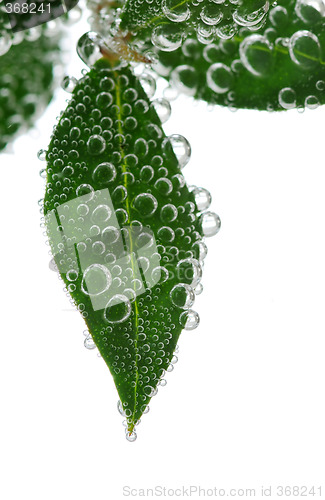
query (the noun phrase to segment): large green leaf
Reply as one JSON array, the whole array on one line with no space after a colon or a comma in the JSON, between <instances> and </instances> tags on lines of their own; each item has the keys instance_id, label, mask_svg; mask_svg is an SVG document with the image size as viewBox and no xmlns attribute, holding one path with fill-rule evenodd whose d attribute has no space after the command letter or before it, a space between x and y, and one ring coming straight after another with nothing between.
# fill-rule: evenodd
<instances>
[{"instance_id":1,"label":"large green leaf","mask_svg":"<svg viewBox=\"0 0 325 500\"><path fill-rule=\"evenodd\" d=\"M322 1L309 3L281 0L271 9L266 25L257 33L253 34L244 29L240 30L231 40L221 40L207 45L200 43L195 35L184 43L181 49L171 53L159 51L159 64L157 70L177 86L179 90L209 103L238 108L281 110L307 106L312 108L325 102L325 54L324 5Z\"/></svg>"},{"instance_id":2,"label":"large green leaf","mask_svg":"<svg viewBox=\"0 0 325 500\"><path fill-rule=\"evenodd\" d=\"M92 338L110 370L127 418L127 436L134 436L133 430L154 394L164 372L170 365L179 335L186 324L189 329L197 324L197 314L188 309L194 300L194 288L200 280L201 270L199 262L205 247L202 241L202 230L211 235L218 231L219 219L208 211L200 216L195 198L201 211L209 206L210 198L205 190L189 191L179 167L188 161L189 146L181 136L166 138L155 110L155 104L151 104L139 82L128 68L112 70L104 60L100 60L90 72L80 80L74 91L73 96L54 131L47 154L47 181L44 209L49 237L56 263L68 290L85 320Z\"/></svg>"},{"instance_id":3,"label":"large green leaf","mask_svg":"<svg viewBox=\"0 0 325 500\"><path fill-rule=\"evenodd\" d=\"M190 30L195 30L199 38L203 40L210 40L216 37L229 38L242 26L255 30L264 23L269 7L269 2L265 0L260 0L216 1L204 0L195 2L187 0L154 0L149 2L144 0L127 0L121 16L121 28L130 31L135 38L146 41L150 35L154 45L163 50L171 51L180 46Z\"/></svg>"},{"instance_id":4,"label":"large green leaf","mask_svg":"<svg viewBox=\"0 0 325 500\"><path fill-rule=\"evenodd\" d=\"M9 51L0 57L0 152L19 134L25 131L33 125L36 119L52 98L54 89L54 68L59 52L59 46L57 37L46 36L46 32L42 32L38 39L34 41L23 40L19 45L12 45Z\"/></svg>"}]
</instances>

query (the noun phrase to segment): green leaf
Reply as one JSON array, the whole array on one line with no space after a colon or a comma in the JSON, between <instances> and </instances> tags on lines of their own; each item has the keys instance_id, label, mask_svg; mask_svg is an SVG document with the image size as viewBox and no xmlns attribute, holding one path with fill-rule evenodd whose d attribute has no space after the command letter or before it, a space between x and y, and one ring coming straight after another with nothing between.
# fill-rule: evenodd
<instances>
[{"instance_id":1,"label":"green leaf","mask_svg":"<svg viewBox=\"0 0 325 500\"><path fill-rule=\"evenodd\" d=\"M156 69L175 85L179 90L209 103L238 108L281 110L307 106L312 108L325 102L325 56L324 6L320 12L316 9L315 4L307 6L302 2L280 0L271 10L266 25L255 35L242 28L231 40L221 40L212 44L204 45L194 36L186 41L181 49L171 53L159 52L159 64Z\"/></svg>"},{"instance_id":2,"label":"green leaf","mask_svg":"<svg viewBox=\"0 0 325 500\"><path fill-rule=\"evenodd\" d=\"M36 41L23 41L17 45L12 45L8 52L0 57L0 151L2 150L20 134L33 126L35 120L45 108L53 96L54 84L54 65L59 52L58 37L49 37L43 32Z\"/></svg>"},{"instance_id":3,"label":"green leaf","mask_svg":"<svg viewBox=\"0 0 325 500\"><path fill-rule=\"evenodd\" d=\"M195 203L195 195L201 211L210 204L210 198L206 190L189 191L179 167L189 161L189 145L180 135L166 138L155 110L155 103L151 104L140 83L128 68L112 70L104 60L100 60L95 68L79 81L72 98L54 131L47 154L47 183L44 204L48 234L57 266L70 294L85 320L92 338L111 372L127 418L128 436L132 440L134 427L147 407L172 359L179 336L186 323L188 328L194 327L198 321L197 314L185 307L190 307L194 299L194 289L201 276L200 260L205 253L201 235L203 230L209 235L217 233L220 222L216 215L208 212L201 216Z\"/></svg>"},{"instance_id":4,"label":"green leaf","mask_svg":"<svg viewBox=\"0 0 325 500\"><path fill-rule=\"evenodd\" d=\"M234 2L216 2L205 0L194 2L187 0L154 0L149 2L144 0L127 0L121 16L121 28L132 33L135 38L146 41L151 35L152 43L160 49L168 51L174 50L181 45L190 30L194 30L202 40L211 40L219 36L227 38L235 34L240 26L245 26L249 29L257 29L265 20L269 6L269 2L264 0L241 0Z\"/></svg>"}]
</instances>

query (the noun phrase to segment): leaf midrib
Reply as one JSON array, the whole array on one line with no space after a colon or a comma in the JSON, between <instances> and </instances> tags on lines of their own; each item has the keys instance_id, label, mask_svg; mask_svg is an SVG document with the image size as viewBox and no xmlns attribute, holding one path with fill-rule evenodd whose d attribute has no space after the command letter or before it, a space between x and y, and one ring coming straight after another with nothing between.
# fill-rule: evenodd
<instances>
[{"instance_id":1,"label":"leaf midrib","mask_svg":"<svg viewBox=\"0 0 325 500\"><path fill-rule=\"evenodd\" d=\"M125 161L125 154L124 149L122 146L122 138L124 135L123 133L122 122L121 90L118 78L118 73L114 71L115 83L116 107L117 125L119 136L119 148L122 159L122 173L127 174L128 172L127 165ZM135 339L135 349L136 357L135 361L136 377L136 381L134 391L134 406L131 423L128 429L130 435L134 428L136 422L135 421L136 405L137 401L136 397L137 393L139 375L138 368L138 329L139 325L138 321L139 317L139 310L135 286L135 282L133 280L133 286L135 293L134 307L135 307L134 327ZM131 234L130 243L131 265L134 276L135 274L133 243L133 239ZM127 195L125 204L129 223L131 222L131 207L128 195ZM128 186L128 175L124 175L123 184L127 191Z\"/></svg>"}]
</instances>

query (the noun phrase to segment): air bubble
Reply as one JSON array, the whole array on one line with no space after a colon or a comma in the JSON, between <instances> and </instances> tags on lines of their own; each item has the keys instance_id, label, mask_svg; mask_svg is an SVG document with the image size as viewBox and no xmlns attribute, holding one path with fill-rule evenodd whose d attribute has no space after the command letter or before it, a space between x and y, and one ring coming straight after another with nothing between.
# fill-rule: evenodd
<instances>
[{"instance_id":1,"label":"air bubble","mask_svg":"<svg viewBox=\"0 0 325 500\"><path fill-rule=\"evenodd\" d=\"M293 34L289 42L289 53L292 61L303 69L309 69L313 68L319 64L320 54L320 46L319 41L316 35L309 31L305 30L301 30Z\"/></svg>"},{"instance_id":2,"label":"air bubble","mask_svg":"<svg viewBox=\"0 0 325 500\"><path fill-rule=\"evenodd\" d=\"M77 46L77 52L80 58L85 64L91 68L94 66L97 61L103 57L101 51L101 47L105 45L103 39L100 35L95 32L88 32L83 35L78 41Z\"/></svg>"},{"instance_id":3,"label":"air bubble","mask_svg":"<svg viewBox=\"0 0 325 500\"><path fill-rule=\"evenodd\" d=\"M170 21L178 23L186 21L190 17L191 13L188 5L184 2L179 2L179 0L162 0L162 10L165 15Z\"/></svg>"},{"instance_id":4,"label":"air bubble","mask_svg":"<svg viewBox=\"0 0 325 500\"><path fill-rule=\"evenodd\" d=\"M190 258L186 258L188 259L183 259L178 262L177 267L177 278L181 281L191 284L192 287L195 287L200 281L202 277L202 269L199 263L196 259Z\"/></svg>"},{"instance_id":5,"label":"air bubble","mask_svg":"<svg viewBox=\"0 0 325 500\"><path fill-rule=\"evenodd\" d=\"M145 92L149 98L152 98L156 91L156 80L151 75L147 73L143 73L140 77L139 80Z\"/></svg>"},{"instance_id":6,"label":"air bubble","mask_svg":"<svg viewBox=\"0 0 325 500\"><path fill-rule=\"evenodd\" d=\"M131 312L131 304L129 299L124 295L120 294L116 294L110 299L105 308L104 317L108 322L113 323L121 323L125 321L130 316Z\"/></svg>"},{"instance_id":7,"label":"air bubble","mask_svg":"<svg viewBox=\"0 0 325 500\"><path fill-rule=\"evenodd\" d=\"M213 236L219 232L221 225L221 221L218 215L213 212L207 211L209 212L205 212L200 216L200 220L202 229L204 236L210 237Z\"/></svg>"},{"instance_id":8,"label":"air bubble","mask_svg":"<svg viewBox=\"0 0 325 500\"><path fill-rule=\"evenodd\" d=\"M61 84L62 89L69 93L72 93L74 90L78 82L78 80L74 77L69 76L65 76L62 81Z\"/></svg>"},{"instance_id":9,"label":"air bubble","mask_svg":"<svg viewBox=\"0 0 325 500\"><path fill-rule=\"evenodd\" d=\"M239 50L241 61L245 68L251 73L256 76L267 76L271 71L273 64L273 59L272 55L273 47L265 36L255 34L245 38L240 45Z\"/></svg>"},{"instance_id":10,"label":"air bubble","mask_svg":"<svg viewBox=\"0 0 325 500\"><path fill-rule=\"evenodd\" d=\"M216 93L221 94L228 92L232 86L234 81L234 77L232 71L229 67L222 63L215 63L208 68L206 79L207 77L207 83L211 90Z\"/></svg>"},{"instance_id":11,"label":"air bubble","mask_svg":"<svg viewBox=\"0 0 325 500\"><path fill-rule=\"evenodd\" d=\"M182 45L183 37L183 31L179 29L179 26L170 24L161 24L154 28L151 39L153 44L160 50L169 52L177 49Z\"/></svg>"},{"instance_id":12,"label":"air bubble","mask_svg":"<svg viewBox=\"0 0 325 500\"><path fill-rule=\"evenodd\" d=\"M108 205L102 204L96 207L93 212L91 218L92 222L96 224L100 225L107 221L111 216L112 212L111 208Z\"/></svg>"},{"instance_id":13,"label":"air bubble","mask_svg":"<svg viewBox=\"0 0 325 500\"><path fill-rule=\"evenodd\" d=\"M41 149L40 149L37 154L37 158L41 161L46 161L47 150Z\"/></svg>"},{"instance_id":14,"label":"air bubble","mask_svg":"<svg viewBox=\"0 0 325 500\"><path fill-rule=\"evenodd\" d=\"M160 99L153 100L151 105L155 110L161 122L161 123L165 123L169 118L171 114L171 106L168 100L167 100L163 98L158 98Z\"/></svg>"},{"instance_id":15,"label":"air bubble","mask_svg":"<svg viewBox=\"0 0 325 500\"><path fill-rule=\"evenodd\" d=\"M133 204L134 208L140 212L144 217L149 217L154 214L158 206L158 203L156 198L152 195L148 193L144 193L137 195L133 202Z\"/></svg>"},{"instance_id":16,"label":"air bubble","mask_svg":"<svg viewBox=\"0 0 325 500\"><path fill-rule=\"evenodd\" d=\"M136 441L137 437L136 431L134 429L130 434L128 430L126 430L126 437L127 441L132 442Z\"/></svg>"},{"instance_id":17,"label":"air bubble","mask_svg":"<svg viewBox=\"0 0 325 500\"><path fill-rule=\"evenodd\" d=\"M85 196L84 201L89 201L93 199L94 195L94 190L92 186L88 184L81 184L76 190L76 195L79 197L83 196L84 198Z\"/></svg>"},{"instance_id":18,"label":"air bubble","mask_svg":"<svg viewBox=\"0 0 325 500\"><path fill-rule=\"evenodd\" d=\"M81 290L85 295L90 296L97 296L103 293L108 290L111 285L112 281L112 277L107 267L100 264L92 264L88 266L84 272L83 277L81 284Z\"/></svg>"},{"instance_id":19,"label":"air bubble","mask_svg":"<svg viewBox=\"0 0 325 500\"><path fill-rule=\"evenodd\" d=\"M195 187L192 192L193 193L195 198L195 202L197 206L197 209L200 211L206 210L210 205L212 200L211 195L209 191L203 188Z\"/></svg>"},{"instance_id":20,"label":"air bubble","mask_svg":"<svg viewBox=\"0 0 325 500\"><path fill-rule=\"evenodd\" d=\"M316 109L320 104L318 98L315 96L311 95L307 97L306 96L305 102L305 106L309 109Z\"/></svg>"},{"instance_id":21,"label":"air bubble","mask_svg":"<svg viewBox=\"0 0 325 500\"><path fill-rule=\"evenodd\" d=\"M197 328L200 322L200 318L199 315L196 311L189 309L191 310L185 311L180 315L180 323L185 329L186 330L193 330Z\"/></svg>"},{"instance_id":22,"label":"air bubble","mask_svg":"<svg viewBox=\"0 0 325 500\"><path fill-rule=\"evenodd\" d=\"M116 171L115 167L112 163L104 162L100 164L94 169L92 176L94 181L99 184L101 185L105 185L108 183L113 181L116 177Z\"/></svg>"},{"instance_id":23,"label":"air bubble","mask_svg":"<svg viewBox=\"0 0 325 500\"><path fill-rule=\"evenodd\" d=\"M279 103L285 110L294 109L296 106L296 95L295 91L291 88L290 87L286 87L286 88L281 89L278 96Z\"/></svg>"},{"instance_id":24,"label":"air bubble","mask_svg":"<svg viewBox=\"0 0 325 500\"><path fill-rule=\"evenodd\" d=\"M200 13L200 16L202 20L206 25L213 26L219 24L223 18L223 13L221 9L218 5L211 3L206 4L208 5L203 6L203 7Z\"/></svg>"},{"instance_id":25,"label":"air bubble","mask_svg":"<svg viewBox=\"0 0 325 500\"><path fill-rule=\"evenodd\" d=\"M325 14L325 6L323 0L297 0L295 7L295 11L298 17L304 22L308 24L315 24L323 18Z\"/></svg>"},{"instance_id":26,"label":"air bubble","mask_svg":"<svg viewBox=\"0 0 325 500\"><path fill-rule=\"evenodd\" d=\"M93 337L89 334L85 339L84 341L84 345L87 349L92 350L96 348L96 345L92 338Z\"/></svg>"},{"instance_id":27,"label":"air bubble","mask_svg":"<svg viewBox=\"0 0 325 500\"><path fill-rule=\"evenodd\" d=\"M192 306L195 300L195 296L193 290L191 286L187 284L178 284L173 287L170 293L170 297L173 304L178 307L183 308L188 308Z\"/></svg>"},{"instance_id":28,"label":"air bubble","mask_svg":"<svg viewBox=\"0 0 325 500\"><path fill-rule=\"evenodd\" d=\"M160 217L162 222L165 223L169 223L173 221L177 218L178 212L177 208L172 204L167 204L162 207L162 208L160 212Z\"/></svg>"},{"instance_id":29,"label":"air bubble","mask_svg":"<svg viewBox=\"0 0 325 500\"><path fill-rule=\"evenodd\" d=\"M123 406L120 400L118 400L117 404L117 408L120 415L124 417L125 416L125 412L124 411Z\"/></svg>"},{"instance_id":30,"label":"air bubble","mask_svg":"<svg viewBox=\"0 0 325 500\"><path fill-rule=\"evenodd\" d=\"M198 83L198 78L197 71L192 67L188 65L180 65L172 71L171 75L171 79L176 88L183 93L190 96L194 96L196 94Z\"/></svg>"},{"instance_id":31,"label":"air bubble","mask_svg":"<svg viewBox=\"0 0 325 500\"><path fill-rule=\"evenodd\" d=\"M173 134L166 138L163 143L162 148L169 152L170 145L171 146L178 161L180 168L184 168L190 159L191 153L191 147L189 143L186 138L181 135L177 134Z\"/></svg>"},{"instance_id":32,"label":"air bubble","mask_svg":"<svg viewBox=\"0 0 325 500\"><path fill-rule=\"evenodd\" d=\"M11 37L9 33L3 31L0 35L0 56L5 54L9 51L12 42Z\"/></svg>"},{"instance_id":33,"label":"air bubble","mask_svg":"<svg viewBox=\"0 0 325 500\"><path fill-rule=\"evenodd\" d=\"M88 139L87 145L88 151L91 155L98 155L104 152L106 147L106 143L104 138L101 135L95 134Z\"/></svg>"},{"instance_id":34,"label":"air bubble","mask_svg":"<svg viewBox=\"0 0 325 500\"><path fill-rule=\"evenodd\" d=\"M263 6L256 10L252 12L248 10L247 5L244 1L238 4L240 5L238 8L233 14L233 19L238 25L246 28L250 28L255 27L261 23L266 16L269 9L269 2L267 1Z\"/></svg>"}]
</instances>

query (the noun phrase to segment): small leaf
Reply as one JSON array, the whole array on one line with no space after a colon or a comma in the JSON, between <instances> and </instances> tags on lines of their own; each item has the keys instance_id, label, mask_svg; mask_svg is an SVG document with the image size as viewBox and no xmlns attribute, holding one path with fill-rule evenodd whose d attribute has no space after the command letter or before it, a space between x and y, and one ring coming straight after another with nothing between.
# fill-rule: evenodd
<instances>
[{"instance_id":1,"label":"small leaf","mask_svg":"<svg viewBox=\"0 0 325 500\"><path fill-rule=\"evenodd\" d=\"M267 23L258 33L252 34L243 29L230 40L222 40L206 45L199 42L195 36L187 40L181 49L171 53L159 52L159 64L156 69L175 85L180 91L209 103L238 108L281 110L307 106L313 108L325 102L325 56L324 8L323 3L312 3L281 0L271 9Z\"/></svg>"},{"instance_id":2,"label":"small leaf","mask_svg":"<svg viewBox=\"0 0 325 500\"><path fill-rule=\"evenodd\" d=\"M0 151L2 150L20 134L33 126L36 119L45 108L52 98L54 89L54 66L59 50L57 37L48 37L44 32L36 41L23 41L18 45L12 45L8 52L0 57Z\"/></svg>"},{"instance_id":3,"label":"small leaf","mask_svg":"<svg viewBox=\"0 0 325 500\"><path fill-rule=\"evenodd\" d=\"M214 235L219 228L220 222L217 216L210 212L199 213L195 202L197 198L201 211L209 207L211 197L205 189L189 191L180 169L189 159L190 149L186 140L180 136L165 137L155 110L137 79L128 68L113 69L102 59L76 86L72 98L54 131L47 153L47 183L44 204L48 234L57 266L70 294L85 320L92 339L98 348L112 374L127 419L128 437L132 439L134 428L157 389L157 385L170 365L178 338L185 325L190 329L198 325L198 315L190 309L194 300L194 289L201 279L200 259L206 254L201 234Z\"/></svg>"},{"instance_id":4,"label":"small leaf","mask_svg":"<svg viewBox=\"0 0 325 500\"><path fill-rule=\"evenodd\" d=\"M213 2L205 0L198 2L192 2L188 0L154 0L149 2L145 1L127 0L121 16L121 29L130 31L136 39L147 41L148 35L156 47L162 50L171 51L176 50L187 36L189 32L194 30L202 41L212 40L217 37L228 38L234 35L241 26L255 30L264 22L269 8L269 2L264 0L242 0L238 2Z\"/></svg>"}]
</instances>

